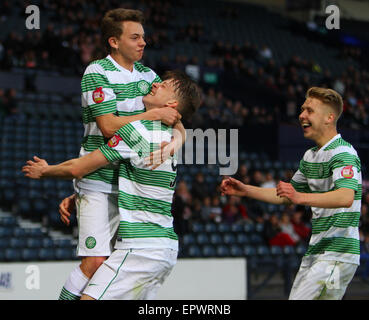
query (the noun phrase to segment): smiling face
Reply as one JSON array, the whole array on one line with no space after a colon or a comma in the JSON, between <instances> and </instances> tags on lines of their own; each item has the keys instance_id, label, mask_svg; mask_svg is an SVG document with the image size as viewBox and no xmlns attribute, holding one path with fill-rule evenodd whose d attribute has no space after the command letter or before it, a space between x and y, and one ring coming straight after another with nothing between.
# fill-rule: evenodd
<instances>
[{"instance_id":1,"label":"smiling face","mask_svg":"<svg viewBox=\"0 0 369 320\"><path fill-rule=\"evenodd\" d=\"M154 108L159 108L169 106L177 106L178 101L175 90L176 90L175 81L171 79L169 79L159 83L153 83L152 86L151 92L147 95L143 97L143 102L147 110Z\"/></svg>"},{"instance_id":2,"label":"smiling face","mask_svg":"<svg viewBox=\"0 0 369 320\"><path fill-rule=\"evenodd\" d=\"M326 136L332 134L332 130L336 131L335 130L335 116L330 107L322 102L318 99L314 98L307 98L301 108L301 112L299 116L299 120L301 125L303 129L303 133L305 138L310 139L314 141L319 145L321 141L325 141Z\"/></svg>"}]
</instances>

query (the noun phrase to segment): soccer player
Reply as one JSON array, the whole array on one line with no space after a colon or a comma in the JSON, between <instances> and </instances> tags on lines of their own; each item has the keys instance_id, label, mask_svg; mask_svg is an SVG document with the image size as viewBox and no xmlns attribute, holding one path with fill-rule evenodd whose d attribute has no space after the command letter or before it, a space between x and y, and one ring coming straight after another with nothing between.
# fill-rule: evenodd
<instances>
[{"instance_id":1,"label":"soccer player","mask_svg":"<svg viewBox=\"0 0 369 320\"><path fill-rule=\"evenodd\" d=\"M27 177L38 179L43 177L80 178L97 169L117 161L119 162L119 189L118 202L120 217L118 236L116 241L115 250L96 272L85 289L83 299L153 299L157 291L176 263L178 247L178 238L173 229L173 218L171 214L171 207L176 177L176 159L172 157L153 170L145 166L144 159L164 141L169 142L172 135L172 128L157 121L150 121L142 120L133 122L124 126L117 131L107 144L82 157L70 160L57 165L48 165L46 161L35 157L33 161L28 161L22 170ZM175 108L185 119L190 117L200 105L201 95L196 83L181 71L167 72L161 84L155 84L150 94L144 97L143 101L147 110L151 110L156 107L168 107Z\"/></svg>"},{"instance_id":2,"label":"soccer player","mask_svg":"<svg viewBox=\"0 0 369 320\"><path fill-rule=\"evenodd\" d=\"M312 87L307 92L305 101L301 108L299 119L305 138L313 140L316 146L306 151L298 169L289 183L279 182L276 188L261 188L244 184L232 178L226 178L222 181L221 190L223 194L249 197L258 200L276 204L292 204L311 206L312 212L312 233L308 248L302 260L301 265L293 284L289 299L293 300L332 299L342 299L348 285L352 279L359 264L360 254L358 229L361 206L361 192L362 188L361 167L360 160L354 148L337 133L336 124L342 112L343 103L340 95L331 89Z\"/></svg>"},{"instance_id":3,"label":"soccer player","mask_svg":"<svg viewBox=\"0 0 369 320\"><path fill-rule=\"evenodd\" d=\"M127 123L138 120L160 120L167 125L173 125L185 135L185 131L179 120L181 115L173 108L152 109L146 112L141 98L150 92L152 85L162 80L152 70L137 62L142 58L145 46L143 23L144 19L141 11L119 8L107 12L102 20L101 29L103 42L109 53L106 58L91 62L86 69L81 82L82 96L82 114L85 131L80 152L81 157L88 154L107 142L117 130ZM115 237L119 222L119 214L117 206L118 172L116 167L112 164L74 181L75 194L65 200L70 206L75 201L77 209L77 216L79 237L77 249L77 255L82 257L80 266L72 271L64 286L60 295L60 299L70 300L80 298L81 292L88 281L100 265L112 251Z\"/></svg>"}]
</instances>

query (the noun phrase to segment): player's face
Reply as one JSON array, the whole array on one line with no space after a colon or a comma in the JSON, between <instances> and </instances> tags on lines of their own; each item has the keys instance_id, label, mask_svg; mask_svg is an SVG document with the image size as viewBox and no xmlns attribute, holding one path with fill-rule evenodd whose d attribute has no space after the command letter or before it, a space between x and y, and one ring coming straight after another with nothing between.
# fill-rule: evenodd
<instances>
[{"instance_id":1,"label":"player's face","mask_svg":"<svg viewBox=\"0 0 369 320\"><path fill-rule=\"evenodd\" d=\"M125 60L131 63L141 60L144 52L144 48L146 45L144 38L144 31L143 27L140 23L131 21L123 21L123 32L121 36L118 40L118 51Z\"/></svg>"},{"instance_id":2,"label":"player's face","mask_svg":"<svg viewBox=\"0 0 369 320\"><path fill-rule=\"evenodd\" d=\"M320 137L324 135L326 129L329 122L329 111L328 107L319 100L315 98L307 98L301 108L301 112L299 116L299 120L303 130L304 137L310 139L314 141L318 141Z\"/></svg>"},{"instance_id":3,"label":"player's face","mask_svg":"<svg viewBox=\"0 0 369 320\"><path fill-rule=\"evenodd\" d=\"M164 81L160 83L153 83L151 91L149 94L143 97L143 102L146 107L154 108L158 108L167 106L177 100L175 92L175 85L174 81L169 79Z\"/></svg>"}]
</instances>

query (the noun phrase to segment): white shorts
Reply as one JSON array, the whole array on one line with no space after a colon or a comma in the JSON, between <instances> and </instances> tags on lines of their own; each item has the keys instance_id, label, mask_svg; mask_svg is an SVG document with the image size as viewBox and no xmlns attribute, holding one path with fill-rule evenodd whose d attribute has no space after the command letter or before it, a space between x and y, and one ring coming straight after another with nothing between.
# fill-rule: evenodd
<instances>
[{"instance_id":1,"label":"white shorts","mask_svg":"<svg viewBox=\"0 0 369 320\"><path fill-rule=\"evenodd\" d=\"M78 237L77 256L109 256L113 251L114 246L120 219L118 205L117 194L111 194L86 190L81 190L76 195L76 202L78 229Z\"/></svg>"},{"instance_id":2,"label":"white shorts","mask_svg":"<svg viewBox=\"0 0 369 320\"><path fill-rule=\"evenodd\" d=\"M289 298L289 300L341 300L345 293L347 286L351 281L357 269L358 265L350 263L328 260L317 260L310 265L301 265L293 284Z\"/></svg>"},{"instance_id":3,"label":"white shorts","mask_svg":"<svg viewBox=\"0 0 369 320\"><path fill-rule=\"evenodd\" d=\"M90 280L83 293L97 300L151 300L155 298L158 290L170 273L177 261L177 251L172 249L117 249L112 254L99 268Z\"/></svg>"}]
</instances>

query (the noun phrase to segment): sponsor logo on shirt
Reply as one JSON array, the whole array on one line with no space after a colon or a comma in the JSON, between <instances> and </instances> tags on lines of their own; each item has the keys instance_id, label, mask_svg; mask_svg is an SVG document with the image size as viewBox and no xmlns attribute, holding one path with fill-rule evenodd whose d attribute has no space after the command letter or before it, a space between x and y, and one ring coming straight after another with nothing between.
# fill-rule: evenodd
<instances>
[{"instance_id":1,"label":"sponsor logo on shirt","mask_svg":"<svg viewBox=\"0 0 369 320\"><path fill-rule=\"evenodd\" d=\"M342 169L341 173L342 177L349 179L350 179L354 176L354 172L352 168L353 166L351 165L349 166L347 166Z\"/></svg>"},{"instance_id":2,"label":"sponsor logo on shirt","mask_svg":"<svg viewBox=\"0 0 369 320\"><path fill-rule=\"evenodd\" d=\"M119 141L124 140L118 135L114 135L108 142L108 146L112 148L117 146L119 143Z\"/></svg>"},{"instance_id":3,"label":"sponsor logo on shirt","mask_svg":"<svg viewBox=\"0 0 369 320\"><path fill-rule=\"evenodd\" d=\"M93 92L92 97L93 97L93 101L96 103L100 103L104 101L105 95L103 91L102 90L103 88L101 87L96 88Z\"/></svg>"}]
</instances>

